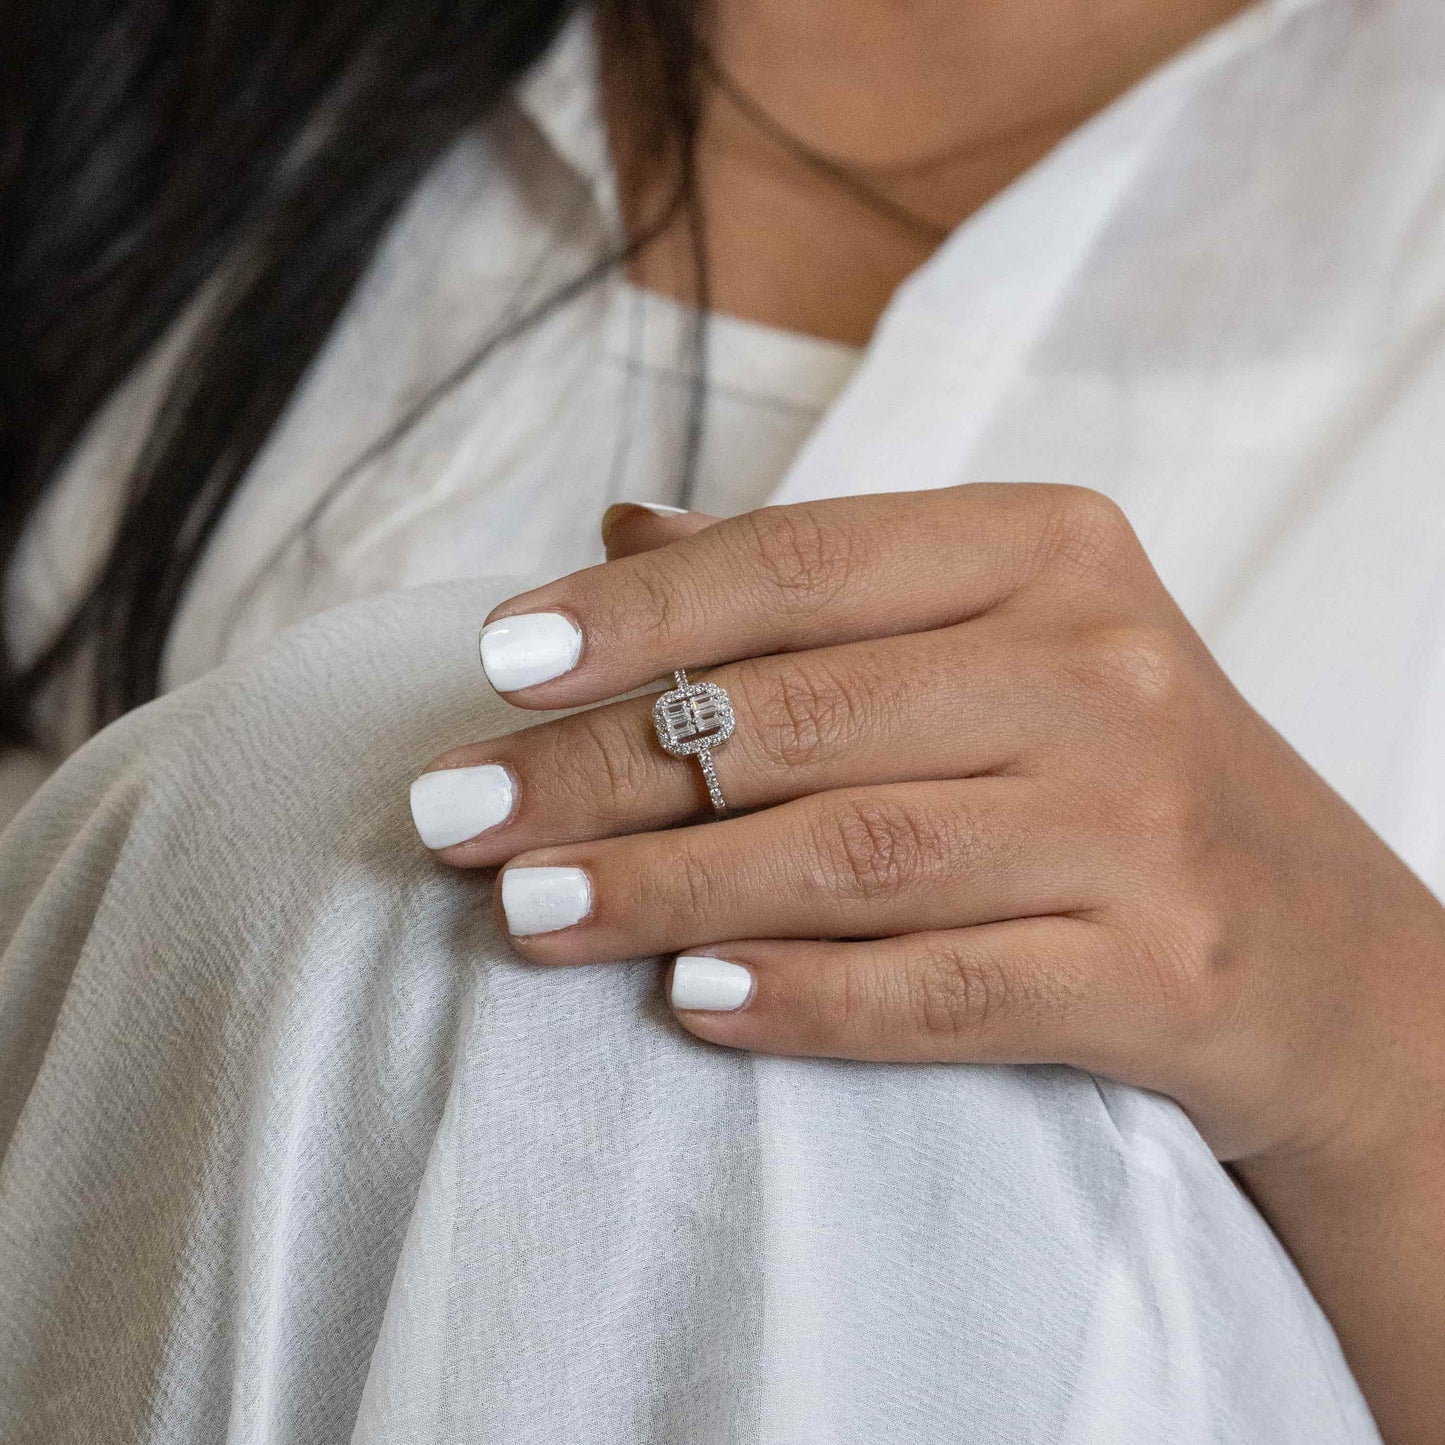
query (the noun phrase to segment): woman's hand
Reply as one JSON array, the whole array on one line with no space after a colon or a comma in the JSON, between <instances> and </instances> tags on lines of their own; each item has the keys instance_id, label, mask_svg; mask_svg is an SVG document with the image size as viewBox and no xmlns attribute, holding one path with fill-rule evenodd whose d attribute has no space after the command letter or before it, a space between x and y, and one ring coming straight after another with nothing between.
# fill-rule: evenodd
<instances>
[{"instance_id":1,"label":"woman's hand","mask_svg":"<svg viewBox=\"0 0 1445 1445\"><path fill-rule=\"evenodd\" d=\"M737 730L715 756L724 794L748 815L698 825L708 806L697 767L658 747L647 697L619 700L440 757L412 792L419 830L453 865L501 865L501 916L525 958L553 965L676 953L669 993L679 1021L697 1036L737 1048L879 1060L1064 1062L1172 1095L1264 1208L1331 1318L1387 1440L1435 1441L1445 1352L1445 908L1237 694L1162 586L1120 512L1100 495L1068 487L976 486L770 508L724 522L626 509L608 530L610 561L514 599L493 613L482 643L491 680L522 708L565 708L618 696L680 668L708 668L736 705Z\"/></svg>"},{"instance_id":2,"label":"woman's hand","mask_svg":"<svg viewBox=\"0 0 1445 1445\"><path fill-rule=\"evenodd\" d=\"M1341 1132L1398 1128L1398 1079L1440 1076L1442 910L1419 882L1241 699L1165 591L1118 509L1089 490L1011 485L868 497L762 510L570 576L499 607L489 630L490 672L502 688L556 672L506 695L522 708L598 703L683 667L702 667L731 694L739 722L715 761L728 802L748 815L698 825L706 800L696 766L659 749L646 697L622 700L444 756L434 768L501 765L512 783L507 820L442 854L459 866L506 864L499 891L518 951L541 964L589 963L666 952L727 960L751 975L745 1003L728 1011L678 1009L684 1027L716 1043L771 1052L889 1060L1059 1061L1159 1090L1182 1102L1222 1159L1317 1147ZM707 522L628 509L611 538L626 551ZM464 774L429 784L466 791Z\"/></svg>"}]
</instances>

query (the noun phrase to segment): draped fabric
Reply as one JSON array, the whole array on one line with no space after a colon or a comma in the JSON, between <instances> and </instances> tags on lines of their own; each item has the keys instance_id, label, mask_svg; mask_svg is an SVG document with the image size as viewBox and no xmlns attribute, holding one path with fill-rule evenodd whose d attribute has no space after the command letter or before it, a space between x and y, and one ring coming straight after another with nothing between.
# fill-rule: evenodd
<instances>
[{"instance_id":1,"label":"draped fabric","mask_svg":"<svg viewBox=\"0 0 1445 1445\"><path fill-rule=\"evenodd\" d=\"M440 747L515 724L475 674L475 625L497 591L455 583L348 605L289 631L259 659L215 673L120 721L69 761L4 840L0 1228L0 1437L17 1445L80 1441L554 1445L558 1442L1260 1442L1332 1445L1377 1439L1328 1326L1276 1241L1174 1105L1073 1071L794 1060L726 1050L687 1036L662 1003L656 960L548 970L511 957L490 916L488 877L446 870L417 845L404 803L407 781Z\"/></svg>"},{"instance_id":2,"label":"draped fabric","mask_svg":"<svg viewBox=\"0 0 1445 1445\"><path fill-rule=\"evenodd\" d=\"M476 666L475 628L492 604L529 583L496 537L486 575L349 602L274 636L285 608L229 662L106 730L49 781L0 842L0 1432L18 1442L789 1442L1360 1442L1377 1438L1329 1328L1275 1239L1172 1103L1062 1068L1005 1069L777 1059L725 1051L682 1034L659 998L655 960L548 971L519 963L493 928L488 876L451 874L419 848L406 815L406 784L435 753L521 721L487 693ZM1100 488L1123 504L1166 583L1245 694L1438 892L1445 889L1445 427L1445 12L1433 0L1287 0L1253 7L1109 108L958 231L894 299L863 361L777 488L780 500L980 481L1070 481ZM418 579L378 567L332 581L345 597ZM567 473L566 507L581 517L596 478Z\"/></svg>"}]
</instances>

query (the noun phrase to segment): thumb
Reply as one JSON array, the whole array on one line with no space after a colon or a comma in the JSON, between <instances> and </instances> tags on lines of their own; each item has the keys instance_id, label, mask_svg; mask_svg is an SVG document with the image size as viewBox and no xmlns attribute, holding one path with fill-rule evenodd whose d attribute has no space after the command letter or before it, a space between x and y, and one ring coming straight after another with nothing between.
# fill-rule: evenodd
<instances>
[{"instance_id":1,"label":"thumb","mask_svg":"<svg viewBox=\"0 0 1445 1445\"><path fill-rule=\"evenodd\" d=\"M608 507L601 518L601 534L608 561L646 552L682 539L704 529L720 519L708 514L648 503L619 502Z\"/></svg>"}]
</instances>

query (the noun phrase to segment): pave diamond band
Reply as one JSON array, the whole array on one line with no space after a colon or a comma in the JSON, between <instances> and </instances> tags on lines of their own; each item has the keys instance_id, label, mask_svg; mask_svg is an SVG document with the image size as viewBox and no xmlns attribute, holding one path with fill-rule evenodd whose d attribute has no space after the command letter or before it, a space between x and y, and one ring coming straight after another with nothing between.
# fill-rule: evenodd
<instances>
[{"instance_id":1,"label":"pave diamond band","mask_svg":"<svg viewBox=\"0 0 1445 1445\"><path fill-rule=\"evenodd\" d=\"M653 704L653 719L659 742L665 751L675 757L697 757L712 806L718 815L726 814L727 808L712 758L712 750L727 740L734 730L735 718L728 694L718 684L690 681L685 670L680 669L674 672L675 688L661 695Z\"/></svg>"},{"instance_id":2,"label":"pave diamond band","mask_svg":"<svg viewBox=\"0 0 1445 1445\"><path fill-rule=\"evenodd\" d=\"M727 813L727 806L720 787L710 749L704 749L696 755L702 771L711 803L716 813L720 815Z\"/></svg>"}]
</instances>

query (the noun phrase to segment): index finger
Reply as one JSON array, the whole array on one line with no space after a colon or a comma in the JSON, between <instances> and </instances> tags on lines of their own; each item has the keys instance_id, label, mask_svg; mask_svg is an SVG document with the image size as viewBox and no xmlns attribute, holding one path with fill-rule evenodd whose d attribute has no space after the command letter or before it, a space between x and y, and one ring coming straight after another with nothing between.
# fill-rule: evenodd
<instances>
[{"instance_id":1,"label":"index finger","mask_svg":"<svg viewBox=\"0 0 1445 1445\"><path fill-rule=\"evenodd\" d=\"M1097 494L1069 487L970 484L962 487L764 508L714 525L667 546L586 569L509 600L489 615L481 640L482 663L493 686L524 708L552 708L596 702L647 684L678 668L703 667L764 655L939 628L984 612L1020 587L1045 562L1054 539L1081 525L1098 527L1102 508L1117 510Z\"/></svg>"}]
</instances>

